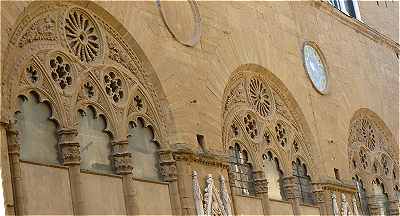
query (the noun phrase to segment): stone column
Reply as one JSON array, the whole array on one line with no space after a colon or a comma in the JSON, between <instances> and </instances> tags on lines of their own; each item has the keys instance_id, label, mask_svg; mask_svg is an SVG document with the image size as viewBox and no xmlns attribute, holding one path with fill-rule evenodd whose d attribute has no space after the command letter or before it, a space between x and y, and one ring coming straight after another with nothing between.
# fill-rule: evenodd
<instances>
[{"instance_id":1,"label":"stone column","mask_svg":"<svg viewBox=\"0 0 400 216\"><path fill-rule=\"evenodd\" d=\"M83 208L83 204L81 188L80 169L80 146L76 139L77 134L78 134L76 129L62 128L57 131L59 148L60 148L62 162L64 166L69 166L69 174L70 182L72 197L73 210L75 215L82 215L84 212Z\"/></svg>"},{"instance_id":2,"label":"stone column","mask_svg":"<svg viewBox=\"0 0 400 216\"><path fill-rule=\"evenodd\" d=\"M382 215L382 208L378 201L378 197L375 195L369 195L368 198L368 204L369 210L371 215ZM370 194L372 193L367 193Z\"/></svg>"},{"instance_id":3,"label":"stone column","mask_svg":"<svg viewBox=\"0 0 400 216\"><path fill-rule=\"evenodd\" d=\"M196 213L192 189L192 181L191 168L188 160L189 160L190 155L185 155L184 153L176 156L176 165L178 172L177 171L178 179L178 188L180 196L181 204L181 211L182 215L195 215Z\"/></svg>"},{"instance_id":4,"label":"stone column","mask_svg":"<svg viewBox=\"0 0 400 216\"><path fill-rule=\"evenodd\" d=\"M115 169L117 174L122 175L123 187L125 204L128 215L139 215L138 209L139 210L136 198L137 198L135 189L134 184L132 158L132 154L128 152L128 140L123 140L119 141L112 141L113 151L113 156Z\"/></svg>"},{"instance_id":5,"label":"stone column","mask_svg":"<svg viewBox=\"0 0 400 216\"><path fill-rule=\"evenodd\" d=\"M168 182L169 184L169 191L171 203L171 206L173 215L181 215L181 203L179 191L178 186L178 178L177 174L176 161L174 160L172 152L167 150L161 150L159 151L160 159L160 165L161 175L164 181Z\"/></svg>"},{"instance_id":6,"label":"stone column","mask_svg":"<svg viewBox=\"0 0 400 216\"><path fill-rule=\"evenodd\" d=\"M287 176L282 179L283 181L283 186L286 192L288 201L291 203L294 216L295 215L301 215L300 205L301 203L301 198L298 186L296 177L292 176Z\"/></svg>"},{"instance_id":7,"label":"stone column","mask_svg":"<svg viewBox=\"0 0 400 216\"><path fill-rule=\"evenodd\" d=\"M264 215L269 215L270 210L269 209L268 187L268 181L265 176L263 171L254 171L254 173L255 181L254 179L255 184L255 188L256 196L261 198L262 202L263 212Z\"/></svg>"},{"instance_id":8,"label":"stone column","mask_svg":"<svg viewBox=\"0 0 400 216\"><path fill-rule=\"evenodd\" d=\"M389 193L389 214L392 215L400 215L400 205L397 195L395 191L391 192L393 193Z\"/></svg>"},{"instance_id":9,"label":"stone column","mask_svg":"<svg viewBox=\"0 0 400 216\"><path fill-rule=\"evenodd\" d=\"M11 176L13 186L13 190L15 210L15 215L24 215L24 204L22 176L20 162L20 145L17 140L18 131L15 129L15 125L11 122L8 126L6 133L7 135L7 141L10 166Z\"/></svg>"},{"instance_id":10,"label":"stone column","mask_svg":"<svg viewBox=\"0 0 400 216\"><path fill-rule=\"evenodd\" d=\"M325 195L326 193L322 188L321 186L317 184L313 184L314 189L313 193L315 198L316 204L318 204L318 205L320 209L320 214L323 215L328 215L333 214L327 211L331 208L327 207L331 205L328 204L331 204L330 199L328 200Z\"/></svg>"}]
</instances>

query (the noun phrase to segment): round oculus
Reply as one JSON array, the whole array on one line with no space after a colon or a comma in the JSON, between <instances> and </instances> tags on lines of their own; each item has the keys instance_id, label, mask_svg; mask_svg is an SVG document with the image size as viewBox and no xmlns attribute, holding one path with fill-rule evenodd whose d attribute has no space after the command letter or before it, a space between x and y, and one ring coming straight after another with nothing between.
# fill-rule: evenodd
<instances>
[{"instance_id":1,"label":"round oculus","mask_svg":"<svg viewBox=\"0 0 400 216\"><path fill-rule=\"evenodd\" d=\"M316 47L309 43L305 43L304 48L303 46L304 63L306 71L314 87L318 92L322 94L326 94L328 89L328 78L326 69L323 58L322 57L319 50Z\"/></svg>"}]
</instances>

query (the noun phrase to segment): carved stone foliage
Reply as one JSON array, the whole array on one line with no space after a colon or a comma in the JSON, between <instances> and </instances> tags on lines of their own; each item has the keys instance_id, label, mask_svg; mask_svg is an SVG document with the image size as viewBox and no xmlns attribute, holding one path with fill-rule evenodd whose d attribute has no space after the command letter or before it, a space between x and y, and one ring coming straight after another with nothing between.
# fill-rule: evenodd
<instances>
[{"instance_id":1,"label":"carved stone foliage","mask_svg":"<svg viewBox=\"0 0 400 216\"><path fill-rule=\"evenodd\" d=\"M56 27L56 21L54 17L50 15L47 15L47 16L40 18L32 23L32 24L26 31L18 43L18 46L21 47L25 46L27 44L31 43L35 41L47 40L52 41L57 40Z\"/></svg>"}]
</instances>

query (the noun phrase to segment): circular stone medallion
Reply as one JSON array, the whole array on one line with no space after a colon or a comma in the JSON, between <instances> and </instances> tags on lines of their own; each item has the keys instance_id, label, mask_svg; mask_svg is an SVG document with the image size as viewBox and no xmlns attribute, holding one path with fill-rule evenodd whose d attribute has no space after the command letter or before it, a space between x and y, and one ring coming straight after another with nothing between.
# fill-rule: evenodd
<instances>
[{"instance_id":1,"label":"circular stone medallion","mask_svg":"<svg viewBox=\"0 0 400 216\"><path fill-rule=\"evenodd\" d=\"M306 71L313 85L318 92L322 94L326 94L328 89L328 78L326 68L324 63L324 59L322 57L320 53L321 53L316 47L315 45L309 42L306 42L303 47L304 63Z\"/></svg>"},{"instance_id":2,"label":"circular stone medallion","mask_svg":"<svg viewBox=\"0 0 400 216\"><path fill-rule=\"evenodd\" d=\"M157 3L161 12L163 20L169 31L174 37L177 41L187 46L194 46L200 39L201 30L200 29L200 17L198 7L196 2L192 0L178 1L162 1L158 0Z\"/></svg>"}]
</instances>

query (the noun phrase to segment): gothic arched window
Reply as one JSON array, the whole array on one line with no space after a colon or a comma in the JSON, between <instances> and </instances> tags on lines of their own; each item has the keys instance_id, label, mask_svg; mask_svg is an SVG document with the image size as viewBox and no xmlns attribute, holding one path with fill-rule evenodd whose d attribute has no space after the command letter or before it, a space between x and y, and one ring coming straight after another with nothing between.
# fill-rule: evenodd
<instances>
[{"instance_id":1,"label":"gothic arched window","mask_svg":"<svg viewBox=\"0 0 400 216\"><path fill-rule=\"evenodd\" d=\"M293 164L293 176L296 177L297 181L298 188L302 199L303 204L314 204L314 198L312 190L311 178L308 173L306 165L303 163L298 159L296 159L296 160Z\"/></svg>"},{"instance_id":2,"label":"gothic arched window","mask_svg":"<svg viewBox=\"0 0 400 216\"><path fill-rule=\"evenodd\" d=\"M151 126L146 127L143 118L138 118L136 122L130 121L128 128L128 149L132 156L134 167L134 173L136 177L149 179L156 180L160 180L159 173L159 161L158 152L159 146L154 140L154 134L153 130Z\"/></svg>"},{"instance_id":3,"label":"gothic arched window","mask_svg":"<svg viewBox=\"0 0 400 216\"><path fill-rule=\"evenodd\" d=\"M19 132L18 137L18 141L21 146L21 154L20 159L25 160L46 163L59 164L58 155L57 125L54 121L50 120L52 116L52 110L48 104L40 101L39 97L36 93L32 92L27 97L23 96L18 96L19 109L15 114L16 124L16 128Z\"/></svg>"},{"instance_id":4,"label":"gothic arched window","mask_svg":"<svg viewBox=\"0 0 400 216\"><path fill-rule=\"evenodd\" d=\"M368 200L365 188L364 187L362 180L356 175L357 176L353 177L353 182L355 185L357 190L357 194L356 199L357 203L360 208L362 214L369 215Z\"/></svg>"},{"instance_id":5,"label":"gothic arched window","mask_svg":"<svg viewBox=\"0 0 400 216\"><path fill-rule=\"evenodd\" d=\"M229 178L232 178L234 182L233 190L234 190L236 194L249 195L255 195L255 190L253 173L253 169L251 164L249 161L248 155L245 150L241 150L240 146L236 143L234 146L229 148L231 157L230 162L230 172L232 176Z\"/></svg>"},{"instance_id":6,"label":"gothic arched window","mask_svg":"<svg viewBox=\"0 0 400 216\"><path fill-rule=\"evenodd\" d=\"M269 183L268 184L268 194L269 198L281 200L286 200L286 196L283 189L283 181L282 183L283 172L280 167L279 161L277 157L274 157L271 151L268 151L267 154L263 154L263 161L264 171Z\"/></svg>"},{"instance_id":7,"label":"gothic arched window","mask_svg":"<svg viewBox=\"0 0 400 216\"><path fill-rule=\"evenodd\" d=\"M111 138L109 134L105 130L107 127L107 123L105 117L102 115L97 115L96 111L93 107L89 107L83 110L79 110L80 118L80 126L78 135L78 139L80 144L81 168L86 170L90 170L108 173L112 173L111 152Z\"/></svg>"}]
</instances>

